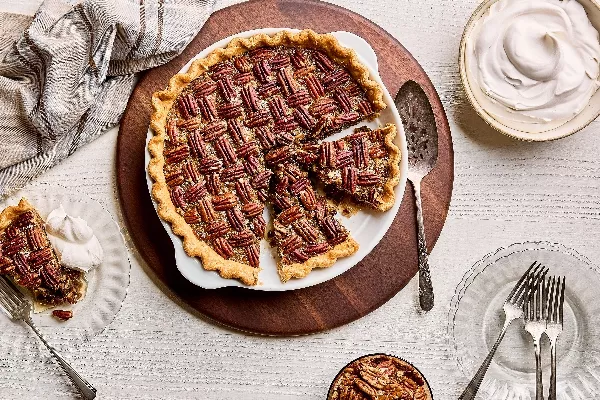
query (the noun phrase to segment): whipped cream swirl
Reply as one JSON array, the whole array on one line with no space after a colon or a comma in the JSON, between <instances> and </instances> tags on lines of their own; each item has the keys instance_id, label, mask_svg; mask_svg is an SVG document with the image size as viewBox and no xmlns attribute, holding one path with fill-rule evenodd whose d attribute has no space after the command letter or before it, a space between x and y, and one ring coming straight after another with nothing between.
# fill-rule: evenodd
<instances>
[{"instance_id":1,"label":"whipped cream swirl","mask_svg":"<svg viewBox=\"0 0 600 400\"><path fill-rule=\"evenodd\" d=\"M87 272L101 264L104 256L102 248L97 238L85 220L67 215L61 203L60 207L52 211L48 216L46 224L47 233L50 241L60 257L62 265L69 268L76 269Z\"/></svg>"},{"instance_id":2,"label":"whipped cream swirl","mask_svg":"<svg viewBox=\"0 0 600 400\"><path fill-rule=\"evenodd\" d=\"M495 105L483 104L484 108L494 116L526 123L547 123L551 121L560 121L564 123L576 116L587 104L599 86L598 78L599 74L600 46L598 31L592 26L582 5L574 0L499 0L491 6L488 12L478 21L467 41L467 63L472 79L476 79L481 89Z\"/></svg>"}]
</instances>

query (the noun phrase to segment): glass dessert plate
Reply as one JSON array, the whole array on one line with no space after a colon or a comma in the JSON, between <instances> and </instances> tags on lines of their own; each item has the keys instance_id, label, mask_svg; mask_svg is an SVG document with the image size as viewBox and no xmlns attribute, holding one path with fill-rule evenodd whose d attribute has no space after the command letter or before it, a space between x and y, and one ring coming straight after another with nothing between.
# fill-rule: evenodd
<instances>
[{"instance_id":1,"label":"glass dessert plate","mask_svg":"<svg viewBox=\"0 0 600 400\"><path fill-rule=\"evenodd\" d=\"M72 344L87 340L103 331L113 320L120 309L127 292L130 280L130 264L124 240L119 227L108 212L99 203L84 195L61 186L51 185L41 185L33 188L21 191L8 198L0 204L2 209L9 205L16 205L23 196L37 209L41 217L45 220L50 212L62 204L67 214L83 218L93 230L101 245L104 253L104 258L101 265L87 273L85 277L87 283L86 296L74 305L65 304L32 315L34 323L41 328L49 340L68 340ZM12 337L15 349L22 351L29 345L21 342L31 336L27 333L27 327L9 320L8 316L2 316L0 324L4 336ZM64 323L51 315L53 310L73 310L73 317Z\"/></svg>"},{"instance_id":2,"label":"glass dessert plate","mask_svg":"<svg viewBox=\"0 0 600 400\"><path fill-rule=\"evenodd\" d=\"M383 99L387 107L375 121L360 123L355 126L368 126L372 129L393 122L397 128L395 143L401 151L402 157L400 168L400 183L395 187L396 202L390 210L383 213L368 211L362 211L350 219L338 216L342 223L349 231L351 235L360 245L360 249L352 256L338 260L332 267L314 270L305 278L282 283L278 275L274 255L275 251L271 251L264 239L261 244L261 256L260 263L262 270L259 276L259 284L250 288L260 290L290 290L314 285L328 280L346 271L357 263L372 250L381 239L393 221L400 205L405 186L407 163L406 144L401 122L391 97L383 85L377 71L377 61L374 51L364 40L352 34L344 32L332 33L343 46L352 48L358 53L360 62L368 68L371 79L378 83L383 90ZM198 259L187 256L183 249L181 239L173 234L169 225L162 221L174 244L177 267L184 277L196 285L206 288L217 288L227 286L246 286L235 280L222 279L216 272L203 270ZM180 72L186 71L195 59L204 57L214 49L226 46L233 37L229 37L204 50L192 59ZM235 35L235 37L248 37L262 33L271 35L283 30L298 32L297 30L282 28L271 28L245 32ZM347 135L354 129L350 128L331 136L326 140L335 140ZM147 174L148 186L152 188L152 180ZM149 153L146 152L146 164L150 161ZM268 222L270 218L265 211L264 217ZM152 138L152 132L148 131L148 139Z\"/></svg>"},{"instance_id":3,"label":"glass dessert plate","mask_svg":"<svg viewBox=\"0 0 600 400\"><path fill-rule=\"evenodd\" d=\"M458 286L452 300L448 323L449 339L459 365L465 376L464 386L472 378L494 343L502 327L503 319L502 305L515 284L528 266L537 261L549 268L552 275L562 275L566 277L564 316L564 329L557 341L557 400L589 399L596 398L600 390L600 303L597 299L597 289L600 284L600 269L583 256L563 245L544 242L527 242L510 245L487 255L467 272ZM510 327L494 358L478 393L478 398L499 400L518 399L535 399L535 366L534 349L530 336L523 328L523 320L516 320ZM546 337L542 342L542 356L545 392L547 397L550 373L549 343Z\"/></svg>"}]
</instances>

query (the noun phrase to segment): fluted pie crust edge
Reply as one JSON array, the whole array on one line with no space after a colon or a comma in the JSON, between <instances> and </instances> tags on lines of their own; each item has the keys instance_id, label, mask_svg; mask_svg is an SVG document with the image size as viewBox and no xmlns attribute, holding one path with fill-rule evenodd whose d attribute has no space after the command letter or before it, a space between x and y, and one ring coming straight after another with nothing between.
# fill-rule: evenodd
<instances>
[{"instance_id":1,"label":"fluted pie crust edge","mask_svg":"<svg viewBox=\"0 0 600 400\"><path fill-rule=\"evenodd\" d=\"M165 128L167 117L177 97L190 82L209 70L211 66L256 48L280 46L313 48L322 51L338 64L343 67L365 91L368 100L376 113L387 107L383 100L383 92L379 85L369 78L369 71L360 62L354 50L343 47L332 34L318 34L311 30L304 30L297 33L281 31L272 36L260 34L247 38L235 38L224 48L215 49L206 57L195 60L190 66L187 73L179 73L172 77L166 89L153 94L152 99L153 112L150 125L154 135L147 145L151 155L148 172L154 181L152 188L152 195L157 204L157 212L160 217L171 225L173 233L183 239L183 248L188 256L200 258L204 269L218 272L222 278L239 280L246 285L257 285L260 269L241 263L224 259L211 248L209 244L199 239L194 233L192 228L177 211L171 199L163 170L165 162L163 153L166 136ZM330 267L339 258L351 255L357 251L358 243L349 237L347 240L327 252L300 264L293 264L280 267L280 276L284 282L293 277L304 277L314 268Z\"/></svg>"}]
</instances>

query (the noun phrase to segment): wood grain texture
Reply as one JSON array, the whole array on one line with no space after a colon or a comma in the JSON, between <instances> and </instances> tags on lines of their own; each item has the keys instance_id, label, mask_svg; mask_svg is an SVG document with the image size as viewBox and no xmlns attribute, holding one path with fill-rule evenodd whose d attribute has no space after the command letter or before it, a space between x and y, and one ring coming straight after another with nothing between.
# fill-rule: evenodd
<instances>
[{"instance_id":1,"label":"wood grain texture","mask_svg":"<svg viewBox=\"0 0 600 400\"><path fill-rule=\"evenodd\" d=\"M117 181L124 215L134 242L157 277L187 304L215 321L245 331L269 335L302 335L330 329L358 319L382 305L402 289L417 271L417 255L414 199L411 186L407 186L402 205L390 230L374 250L357 265L342 275L320 285L287 292L267 292L249 291L242 288L202 289L188 282L176 269L171 244L156 215L145 184L144 160L145 138L152 110L149 102L152 94L165 87L168 81L189 59L214 42L238 32L267 26L308 27L318 32L345 30L359 35L372 44L377 54L382 78L391 93L395 93L406 80L413 79L424 88L432 104L439 132L438 163L422 185L427 237L432 248L443 226L451 197L453 177L453 157L450 131L443 107L432 84L416 61L393 37L370 21L345 9L314 0L254 0L223 9L212 15L196 38L177 59L143 74L134 90L121 122L117 146Z\"/></svg>"},{"instance_id":2,"label":"wood grain texture","mask_svg":"<svg viewBox=\"0 0 600 400\"><path fill-rule=\"evenodd\" d=\"M333 377L349 361L367 353L384 352L398 355L414 363L429 380L436 400L457 399L471 377L463 374L446 336L447 317L454 290L471 265L496 248L527 240L550 240L572 247L600 265L600 139L600 121L571 137L548 143L522 143L493 132L474 112L462 94L457 67L458 47L464 25L480 0L402 0L383 2L379 0L330 0L375 22L403 43L428 73L440 96L452 128L455 163L454 192L445 226L429 258L436 292L436 305L430 313L422 314L417 309L417 278L413 280L386 304L357 321L329 331L308 336L284 338L259 337L232 331L210 322L162 288L163 284L145 272L148 266L129 240L132 263L131 283L121 311L105 331L88 342L78 343L68 329L53 331L41 327L61 352L99 391L98 399L135 400L195 399L206 400L323 400ZM67 379L24 325L20 337L0 335L0 399L65 400L77 398ZM112 129L36 180L27 190L40 184L57 183L86 194L103 204L123 226L124 235L130 240L122 218L116 187L116 151L117 129ZM34 9L39 0L1 0L0 11L7 5ZM234 4L240 0L218 0L217 9ZM0 313L0 329L12 321ZM16 349L15 342L25 344Z\"/></svg>"}]
</instances>

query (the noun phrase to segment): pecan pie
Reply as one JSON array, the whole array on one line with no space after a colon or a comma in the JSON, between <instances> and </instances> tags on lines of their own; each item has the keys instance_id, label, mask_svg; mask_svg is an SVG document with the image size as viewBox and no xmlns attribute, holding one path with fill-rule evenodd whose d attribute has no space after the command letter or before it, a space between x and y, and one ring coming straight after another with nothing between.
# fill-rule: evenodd
<instances>
[{"instance_id":1,"label":"pecan pie","mask_svg":"<svg viewBox=\"0 0 600 400\"><path fill-rule=\"evenodd\" d=\"M408 363L398 358L382 354L362 357L352 362L341 371L333 382L328 395L328 400L433 400L428 384L418 370Z\"/></svg>"},{"instance_id":2,"label":"pecan pie","mask_svg":"<svg viewBox=\"0 0 600 400\"><path fill-rule=\"evenodd\" d=\"M66 268L61 265L48 239L45 228L45 224L33 206L22 198L18 205L7 207L0 215L0 274L7 276L20 286L31 292L35 301L36 310L43 309L66 303L73 304L82 299L86 287L83 272Z\"/></svg>"},{"instance_id":3,"label":"pecan pie","mask_svg":"<svg viewBox=\"0 0 600 400\"><path fill-rule=\"evenodd\" d=\"M319 146L319 160L313 167L319 178L326 185L333 186L334 190L340 191L349 196L356 202L381 211L388 211L393 205L395 200L394 187L398 184L399 176L399 151L392 141L396 134L396 129L394 125L388 123L385 127L373 130L365 127L356 129L354 133L336 141L323 142Z\"/></svg>"},{"instance_id":4,"label":"pecan pie","mask_svg":"<svg viewBox=\"0 0 600 400\"><path fill-rule=\"evenodd\" d=\"M267 202L274 203L275 227L271 235L273 244L278 247L281 280L305 276L312 268L331 266L337 258L354 254L358 246L334 217L331 208L316 206L325 203L305 175L319 159L318 141L336 132L374 118L385 107L380 86L370 79L368 70L359 63L354 51L341 47L333 35L321 35L307 30L297 33L281 32L272 36L258 35L245 39L235 38L226 48L215 50L206 57L193 62L187 73L174 76L166 90L153 94L154 112L151 125L155 135L148 145L152 158L148 170L155 182L152 191L160 217L171 223L174 233L184 238L184 249L189 256L201 257L204 269L218 271L222 277L239 279L250 286L258 282L260 246L266 227L263 211ZM297 178L289 176L293 172L299 174ZM368 195L360 191L361 198Z\"/></svg>"}]
</instances>

